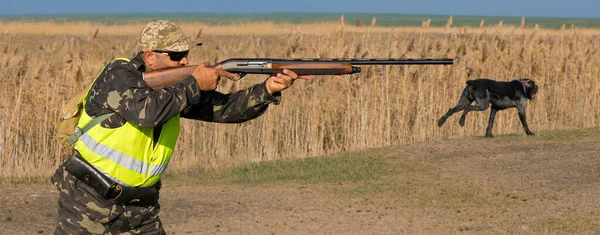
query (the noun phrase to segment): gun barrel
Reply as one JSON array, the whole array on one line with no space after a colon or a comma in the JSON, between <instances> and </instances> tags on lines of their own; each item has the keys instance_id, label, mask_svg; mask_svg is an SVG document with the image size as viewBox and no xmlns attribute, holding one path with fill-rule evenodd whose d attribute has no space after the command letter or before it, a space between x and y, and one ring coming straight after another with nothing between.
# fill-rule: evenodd
<instances>
[{"instance_id":1,"label":"gun barrel","mask_svg":"<svg viewBox=\"0 0 600 235\"><path fill-rule=\"evenodd\" d=\"M232 58L222 62L233 62L260 63L260 62L277 64L288 63L349 63L353 65L409 65L413 64L418 65L425 65L429 64L434 65L449 65L454 63L454 59L448 58L436 58L414 59L399 59L379 58L357 59L344 59L332 58L328 59L314 58L290 59L277 59L271 58L267 59L247 58Z\"/></svg>"},{"instance_id":2,"label":"gun barrel","mask_svg":"<svg viewBox=\"0 0 600 235\"><path fill-rule=\"evenodd\" d=\"M375 65L379 64L384 65L412 65L410 64L419 65L425 65L429 64L434 65L449 65L454 63L454 59L448 59L444 58L442 59L349 59L348 62L354 65Z\"/></svg>"}]
</instances>

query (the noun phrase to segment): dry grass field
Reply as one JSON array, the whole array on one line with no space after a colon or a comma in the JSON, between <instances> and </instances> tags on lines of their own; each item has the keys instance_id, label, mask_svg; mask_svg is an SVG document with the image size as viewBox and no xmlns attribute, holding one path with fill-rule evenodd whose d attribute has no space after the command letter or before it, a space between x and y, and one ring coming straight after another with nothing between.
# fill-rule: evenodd
<instances>
[{"instance_id":1,"label":"dry grass field","mask_svg":"<svg viewBox=\"0 0 600 235\"><path fill-rule=\"evenodd\" d=\"M205 44L191 51L191 63L216 62L235 57L328 58L460 58L452 66L365 66L362 73L350 76L315 76L312 81L299 82L284 92L281 104L270 108L262 117L243 124L217 124L183 120L179 144L166 175L161 193L161 217L168 234L576 234L600 234L600 162L597 158L600 147L600 81L600 29L562 28L557 30L496 25L476 28L455 28L449 21L445 28L429 27L395 28L337 23L297 25L262 23L244 23L219 26L185 22L180 24L190 37ZM87 87L104 65L115 57L132 56L136 53L136 37L143 24L106 25L87 22L72 23L0 21L0 186L0 231L9 234L51 234L55 223L58 192L48 181L48 177L68 153L68 147L58 141L55 133L61 106L70 96ZM480 77L493 78L504 81L525 77L535 80L540 87L537 99L529 103L528 118L536 137L525 136L514 109L497 113L494 139L483 139L489 112L471 112L464 127L458 127L458 115L451 117L443 128L437 128L436 120L455 104L467 80ZM265 76L248 76L239 82L224 81L218 89L224 92L236 91L265 80Z\"/></svg>"},{"instance_id":2,"label":"dry grass field","mask_svg":"<svg viewBox=\"0 0 600 235\"><path fill-rule=\"evenodd\" d=\"M243 124L218 124L184 121L177 150L170 165L170 172L200 168L218 169L250 162L316 156L399 144L483 136L489 112L471 112L464 128L457 126L458 116L451 117L443 128L436 127L436 120L455 104L467 79L482 77L504 80L525 77L535 80L540 86L539 98L529 104L528 116L531 129L535 132L562 129L575 129L599 126L600 72L600 29L562 28L558 30L504 26L500 25L476 28L453 28L450 23L444 28L419 27L395 28L329 23L294 25L263 23L248 23L217 26L182 22L181 26L192 39L204 42L204 46L192 49L191 63L214 62L235 57L326 58L460 58L454 66L366 66L360 74L349 76L315 76L313 80L299 83L284 92L281 105L271 107L262 117ZM0 22L0 176L11 181L34 181L40 177L46 178L64 157L65 149L54 134L61 106L70 96L86 87L106 63L116 57L132 57L136 52L136 37L143 24L106 25L87 22ZM514 109L498 113L494 134L524 134ZM224 82L218 90L225 92L234 91L264 80L265 76L249 76L238 82Z\"/></svg>"}]
</instances>

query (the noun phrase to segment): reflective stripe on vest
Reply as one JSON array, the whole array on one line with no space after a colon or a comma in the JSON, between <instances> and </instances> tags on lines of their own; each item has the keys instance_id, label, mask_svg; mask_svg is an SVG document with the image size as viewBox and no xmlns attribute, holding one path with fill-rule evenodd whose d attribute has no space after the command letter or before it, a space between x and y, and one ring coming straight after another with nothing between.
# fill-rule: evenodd
<instances>
[{"instance_id":1,"label":"reflective stripe on vest","mask_svg":"<svg viewBox=\"0 0 600 235\"><path fill-rule=\"evenodd\" d=\"M175 147L176 141L178 137L180 128L179 115L177 115L163 124L161 133L159 138L155 145L153 138L153 128L146 128L127 122L123 126L116 128L105 128L100 125L97 125L81 136L74 146L85 160L99 170L118 182L125 185L137 187L149 187L155 184L160 178L166 169L171 156ZM83 102L84 110L78 124L81 128L94 119L85 112L85 106L87 102L87 94ZM115 60L125 60L124 63L129 63L128 59L119 58Z\"/></svg>"},{"instance_id":2,"label":"reflective stripe on vest","mask_svg":"<svg viewBox=\"0 0 600 235\"><path fill-rule=\"evenodd\" d=\"M133 171L137 171L142 174L152 176L154 176L162 174L166 168L168 164L152 165L137 159L136 159L102 144L97 142L90 136L87 133L80 137L85 146L95 146L92 148L90 148L91 151L112 161Z\"/></svg>"}]
</instances>

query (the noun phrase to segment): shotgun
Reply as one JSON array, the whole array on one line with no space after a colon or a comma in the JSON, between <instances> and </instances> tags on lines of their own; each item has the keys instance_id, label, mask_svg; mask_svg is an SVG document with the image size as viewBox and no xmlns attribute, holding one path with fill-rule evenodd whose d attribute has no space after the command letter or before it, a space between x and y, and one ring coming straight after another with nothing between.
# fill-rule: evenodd
<instances>
[{"instance_id":1,"label":"shotgun","mask_svg":"<svg viewBox=\"0 0 600 235\"><path fill-rule=\"evenodd\" d=\"M222 69L228 72L238 74L240 78L248 74L260 74L275 75L282 72L284 68L294 71L297 75L339 75L359 73L361 68L352 65L451 65L455 60L446 58L442 59L339 59L335 58L331 59L284 59L262 58L231 58L216 64L210 67L217 69ZM194 71L197 65L185 66L151 71L143 73L143 78L147 84L155 90L159 90L164 87L173 85L179 83Z\"/></svg>"}]
</instances>

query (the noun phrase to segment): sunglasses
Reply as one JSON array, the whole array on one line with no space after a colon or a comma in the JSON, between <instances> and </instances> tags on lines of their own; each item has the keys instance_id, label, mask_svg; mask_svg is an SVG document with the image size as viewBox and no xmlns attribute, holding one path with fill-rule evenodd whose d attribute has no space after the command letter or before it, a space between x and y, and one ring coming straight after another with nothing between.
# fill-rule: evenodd
<instances>
[{"instance_id":1,"label":"sunglasses","mask_svg":"<svg viewBox=\"0 0 600 235\"><path fill-rule=\"evenodd\" d=\"M189 52L189 51L178 52L168 51L157 50L153 50L153 52L161 53L164 54L168 55L171 60L174 61L180 61L184 58L188 56Z\"/></svg>"}]
</instances>

